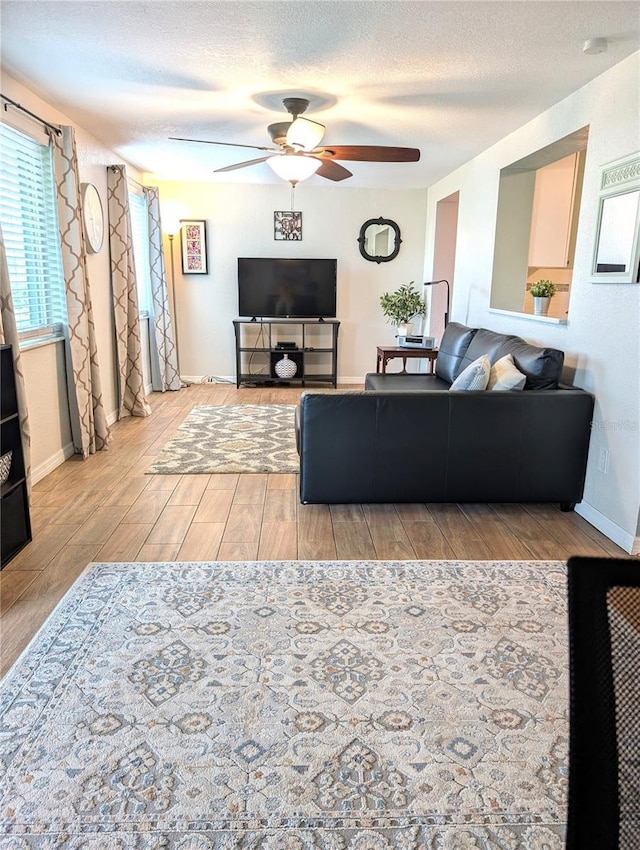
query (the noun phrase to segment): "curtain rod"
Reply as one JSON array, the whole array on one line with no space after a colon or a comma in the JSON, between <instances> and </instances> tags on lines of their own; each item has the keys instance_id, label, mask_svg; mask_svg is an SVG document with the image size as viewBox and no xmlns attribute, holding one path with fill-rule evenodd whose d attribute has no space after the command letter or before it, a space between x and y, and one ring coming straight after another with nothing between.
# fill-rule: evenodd
<instances>
[{"instance_id":1,"label":"curtain rod","mask_svg":"<svg viewBox=\"0 0 640 850\"><path fill-rule=\"evenodd\" d=\"M34 113L27 109L17 102L8 97L1 93L0 96L5 103L3 105L6 112L9 104L10 105L26 114L33 119L48 129L54 132L58 135L62 135L62 131L59 126L50 123L41 118Z\"/></svg>"},{"instance_id":2,"label":"curtain rod","mask_svg":"<svg viewBox=\"0 0 640 850\"><path fill-rule=\"evenodd\" d=\"M149 188L143 184L142 184L134 178L127 174L126 180L134 184L138 187L143 190ZM106 167L115 172L119 166L125 168L126 173L126 165L127 164L123 163L118 165L114 164Z\"/></svg>"}]
</instances>

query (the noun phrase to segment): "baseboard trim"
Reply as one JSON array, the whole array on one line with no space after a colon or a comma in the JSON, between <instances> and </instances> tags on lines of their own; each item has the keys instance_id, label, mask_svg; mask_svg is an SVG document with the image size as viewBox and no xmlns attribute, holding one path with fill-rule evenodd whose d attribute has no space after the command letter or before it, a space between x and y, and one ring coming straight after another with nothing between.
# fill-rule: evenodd
<instances>
[{"instance_id":1,"label":"baseboard trim","mask_svg":"<svg viewBox=\"0 0 640 850\"><path fill-rule=\"evenodd\" d=\"M217 383L214 381L208 381L209 375L181 375L181 380L187 384ZM354 385L359 386L363 384L363 379L361 375L356 377L340 377L337 381L338 385ZM235 375L219 375L218 377L231 384L235 385L236 381ZM313 382L313 377L310 373L307 378L309 382Z\"/></svg>"},{"instance_id":2,"label":"baseboard trim","mask_svg":"<svg viewBox=\"0 0 640 850\"><path fill-rule=\"evenodd\" d=\"M69 443L41 464L31 470L31 474L32 484L35 484L44 478L56 468L74 455L75 452L73 443Z\"/></svg>"},{"instance_id":3,"label":"baseboard trim","mask_svg":"<svg viewBox=\"0 0 640 850\"><path fill-rule=\"evenodd\" d=\"M36 484L50 473L56 468L74 455L75 451L73 442L67 444L41 464L31 469L31 476L32 484ZM118 418L118 411L113 411L105 416L108 427L116 422Z\"/></svg>"},{"instance_id":4,"label":"baseboard trim","mask_svg":"<svg viewBox=\"0 0 640 850\"><path fill-rule=\"evenodd\" d=\"M640 537L635 537L626 531L599 511L587 503L583 501L576 506L575 511L577 513L607 537L631 555L636 555L640 554Z\"/></svg>"}]
</instances>

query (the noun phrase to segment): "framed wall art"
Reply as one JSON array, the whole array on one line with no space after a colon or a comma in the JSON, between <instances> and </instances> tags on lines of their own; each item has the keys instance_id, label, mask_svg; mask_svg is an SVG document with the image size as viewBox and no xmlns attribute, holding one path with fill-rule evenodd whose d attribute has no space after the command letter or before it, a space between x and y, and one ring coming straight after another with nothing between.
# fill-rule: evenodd
<instances>
[{"instance_id":1,"label":"framed wall art","mask_svg":"<svg viewBox=\"0 0 640 850\"><path fill-rule=\"evenodd\" d=\"M208 274L206 234L206 222L202 220L181 220L181 246L182 274Z\"/></svg>"},{"instance_id":2,"label":"framed wall art","mask_svg":"<svg viewBox=\"0 0 640 850\"><path fill-rule=\"evenodd\" d=\"M274 240L302 241L302 212L298 211L276 211L274 214Z\"/></svg>"},{"instance_id":3,"label":"framed wall art","mask_svg":"<svg viewBox=\"0 0 640 850\"><path fill-rule=\"evenodd\" d=\"M591 276L592 282L613 283L640 283L640 151L602 166L601 170L598 215Z\"/></svg>"}]
</instances>

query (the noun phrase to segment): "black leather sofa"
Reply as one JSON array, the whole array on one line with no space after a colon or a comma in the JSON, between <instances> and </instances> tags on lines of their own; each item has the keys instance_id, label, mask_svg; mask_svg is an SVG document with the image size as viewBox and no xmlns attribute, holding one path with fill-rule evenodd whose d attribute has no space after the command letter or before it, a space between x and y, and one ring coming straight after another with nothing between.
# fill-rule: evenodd
<instances>
[{"instance_id":1,"label":"black leather sofa","mask_svg":"<svg viewBox=\"0 0 640 850\"><path fill-rule=\"evenodd\" d=\"M564 356L562 351L530 345L516 337L450 323L443 336L434 374L367 374L364 392L303 393L297 412L296 423L300 468L300 498L303 503L448 502L559 502L563 510L570 510L582 499L594 401L589 392L560 385ZM492 364L510 352L517 368L527 376L523 391L450 391L451 383L469 364L486 352Z\"/></svg>"}]
</instances>

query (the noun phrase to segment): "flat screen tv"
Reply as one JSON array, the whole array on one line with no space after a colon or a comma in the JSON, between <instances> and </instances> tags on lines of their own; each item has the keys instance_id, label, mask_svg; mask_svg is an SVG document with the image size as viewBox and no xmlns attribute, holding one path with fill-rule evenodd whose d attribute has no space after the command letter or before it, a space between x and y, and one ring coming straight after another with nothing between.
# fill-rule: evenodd
<instances>
[{"instance_id":1,"label":"flat screen tv","mask_svg":"<svg viewBox=\"0 0 640 850\"><path fill-rule=\"evenodd\" d=\"M238 258L238 281L239 315L243 317L268 318L328 318L336 316L336 289L337 259L245 258Z\"/></svg>"}]
</instances>

